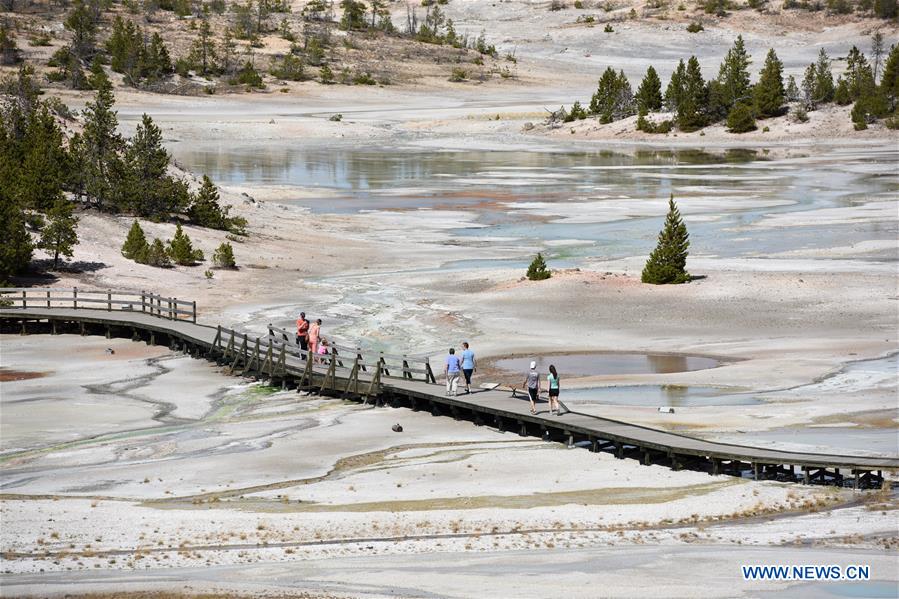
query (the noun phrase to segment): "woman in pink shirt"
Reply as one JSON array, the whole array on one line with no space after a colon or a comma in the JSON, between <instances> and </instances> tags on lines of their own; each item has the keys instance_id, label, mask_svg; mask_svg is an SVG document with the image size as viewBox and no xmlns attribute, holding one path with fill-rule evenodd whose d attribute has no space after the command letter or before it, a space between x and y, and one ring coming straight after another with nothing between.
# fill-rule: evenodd
<instances>
[{"instance_id":1,"label":"woman in pink shirt","mask_svg":"<svg viewBox=\"0 0 899 599\"><path fill-rule=\"evenodd\" d=\"M321 319L318 319L308 327L308 340L309 352L316 355L320 334L320 330L322 322Z\"/></svg>"}]
</instances>

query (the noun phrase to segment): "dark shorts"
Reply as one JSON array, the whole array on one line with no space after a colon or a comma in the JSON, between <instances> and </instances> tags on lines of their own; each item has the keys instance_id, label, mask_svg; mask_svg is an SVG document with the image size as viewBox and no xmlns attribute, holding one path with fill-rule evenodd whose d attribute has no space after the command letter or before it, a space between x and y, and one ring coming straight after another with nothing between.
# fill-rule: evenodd
<instances>
[{"instance_id":1,"label":"dark shorts","mask_svg":"<svg viewBox=\"0 0 899 599\"><path fill-rule=\"evenodd\" d=\"M465 379L467 385L470 385L473 371L473 369L463 369L463 372Z\"/></svg>"},{"instance_id":2,"label":"dark shorts","mask_svg":"<svg viewBox=\"0 0 899 599\"><path fill-rule=\"evenodd\" d=\"M307 338L306 336L299 336L298 334L297 338L297 342L304 351L308 349L308 345Z\"/></svg>"},{"instance_id":3,"label":"dark shorts","mask_svg":"<svg viewBox=\"0 0 899 599\"><path fill-rule=\"evenodd\" d=\"M536 402L538 398L538 389L536 388L528 388L528 391L531 401Z\"/></svg>"},{"instance_id":4,"label":"dark shorts","mask_svg":"<svg viewBox=\"0 0 899 599\"><path fill-rule=\"evenodd\" d=\"M557 398L559 395L559 389L557 388L555 389L550 389L548 393L549 397L553 397Z\"/></svg>"}]
</instances>

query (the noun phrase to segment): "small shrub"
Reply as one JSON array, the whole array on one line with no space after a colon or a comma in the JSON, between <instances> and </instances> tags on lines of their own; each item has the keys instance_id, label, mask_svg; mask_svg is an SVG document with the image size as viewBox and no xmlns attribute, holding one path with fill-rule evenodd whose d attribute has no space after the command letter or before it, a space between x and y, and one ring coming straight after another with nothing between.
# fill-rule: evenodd
<instances>
[{"instance_id":1,"label":"small shrub","mask_svg":"<svg viewBox=\"0 0 899 599\"><path fill-rule=\"evenodd\" d=\"M171 261L162 241L156 237L151 245L150 245L147 254L146 263L151 266L158 267L171 267Z\"/></svg>"},{"instance_id":2,"label":"small shrub","mask_svg":"<svg viewBox=\"0 0 899 599\"><path fill-rule=\"evenodd\" d=\"M527 278L532 281L543 280L547 279L551 277L551 273L547 268L545 261L541 252L537 254L531 263L527 271Z\"/></svg>"},{"instance_id":3,"label":"small shrub","mask_svg":"<svg viewBox=\"0 0 899 599\"><path fill-rule=\"evenodd\" d=\"M795 107L791 115L793 121L797 123L805 123L809 121L809 117L805 106L800 104Z\"/></svg>"},{"instance_id":4,"label":"small shrub","mask_svg":"<svg viewBox=\"0 0 899 599\"><path fill-rule=\"evenodd\" d=\"M342 121L343 116L340 112L329 117L329 121L335 122L339 122Z\"/></svg>"},{"instance_id":5,"label":"small shrub","mask_svg":"<svg viewBox=\"0 0 899 599\"><path fill-rule=\"evenodd\" d=\"M603 30L606 33L613 33L614 31L614 29L611 24L606 24Z\"/></svg>"},{"instance_id":6,"label":"small shrub","mask_svg":"<svg viewBox=\"0 0 899 599\"><path fill-rule=\"evenodd\" d=\"M334 83L334 76L333 72L328 65L323 65L320 69L320 82L323 84L330 84Z\"/></svg>"},{"instance_id":7,"label":"small shrub","mask_svg":"<svg viewBox=\"0 0 899 599\"><path fill-rule=\"evenodd\" d=\"M687 32L692 33L697 33L705 30L701 22L696 21L692 21L686 28Z\"/></svg>"},{"instance_id":8,"label":"small shrub","mask_svg":"<svg viewBox=\"0 0 899 599\"><path fill-rule=\"evenodd\" d=\"M763 134L764 133L770 132L770 128L767 126L765 126L762 130Z\"/></svg>"},{"instance_id":9,"label":"small shrub","mask_svg":"<svg viewBox=\"0 0 899 599\"><path fill-rule=\"evenodd\" d=\"M574 4L574 8L581 10L585 8L583 1L581 0L575 0Z\"/></svg>"},{"instance_id":10,"label":"small shrub","mask_svg":"<svg viewBox=\"0 0 899 599\"><path fill-rule=\"evenodd\" d=\"M223 268L227 268L231 269L236 268L236 264L232 247L230 243L224 242L215 251L213 257L213 262L216 267Z\"/></svg>"},{"instance_id":11,"label":"small shrub","mask_svg":"<svg viewBox=\"0 0 899 599\"><path fill-rule=\"evenodd\" d=\"M132 225L125 241L120 251L124 257L139 263L147 263L150 246L147 241L144 232L136 219Z\"/></svg>"},{"instance_id":12,"label":"small shrub","mask_svg":"<svg viewBox=\"0 0 899 599\"><path fill-rule=\"evenodd\" d=\"M34 47L45 47L51 45L51 37L46 33L42 32L29 39L30 45Z\"/></svg>"},{"instance_id":13,"label":"small shrub","mask_svg":"<svg viewBox=\"0 0 899 599\"><path fill-rule=\"evenodd\" d=\"M353 78L353 83L359 85L374 85L377 83L373 77L367 72L357 73Z\"/></svg>"},{"instance_id":14,"label":"small shrub","mask_svg":"<svg viewBox=\"0 0 899 599\"><path fill-rule=\"evenodd\" d=\"M467 79L468 73L463 69L459 67L454 67L450 76L449 81L454 82L461 82Z\"/></svg>"},{"instance_id":15,"label":"small shrub","mask_svg":"<svg viewBox=\"0 0 899 599\"><path fill-rule=\"evenodd\" d=\"M236 75L229 80L229 84L234 85L245 85L249 88L254 88L261 89L265 87L264 83L261 76L250 61L246 61Z\"/></svg>"},{"instance_id":16,"label":"small shrub","mask_svg":"<svg viewBox=\"0 0 899 599\"><path fill-rule=\"evenodd\" d=\"M212 270L208 269L204 271L204 275L207 280L210 280L214 278L214 273Z\"/></svg>"},{"instance_id":17,"label":"small shrub","mask_svg":"<svg viewBox=\"0 0 899 599\"><path fill-rule=\"evenodd\" d=\"M557 11L565 9L566 7L562 0L551 0L549 8L550 11Z\"/></svg>"},{"instance_id":18,"label":"small shrub","mask_svg":"<svg viewBox=\"0 0 899 599\"><path fill-rule=\"evenodd\" d=\"M190 266L204 259L203 254L201 250L195 250L189 237L183 230L181 224L177 224L175 235L168 243L168 254L172 261L179 265Z\"/></svg>"},{"instance_id":19,"label":"small shrub","mask_svg":"<svg viewBox=\"0 0 899 599\"><path fill-rule=\"evenodd\" d=\"M748 104L742 103L737 103L731 110L727 118L727 126L731 133L744 133L757 129L754 116L752 109Z\"/></svg>"}]
</instances>

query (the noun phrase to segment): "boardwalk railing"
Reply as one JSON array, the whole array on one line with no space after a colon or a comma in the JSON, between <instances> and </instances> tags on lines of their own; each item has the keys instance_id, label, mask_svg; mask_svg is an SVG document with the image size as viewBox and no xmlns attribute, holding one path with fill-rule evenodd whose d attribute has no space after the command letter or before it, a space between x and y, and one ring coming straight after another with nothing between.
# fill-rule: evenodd
<instances>
[{"instance_id":1,"label":"boardwalk railing","mask_svg":"<svg viewBox=\"0 0 899 599\"><path fill-rule=\"evenodd\" d=\"M196 323L196 302L183 300L172 297L166 297L144 291L134 292L84 290L75 287L71 288L0 288L0 305L25 309L33 307L81 309L133 311L146 313L170 320L183 320Z\"/></svg>"},{"instance_id":2,"label":"boardwalk railing","mask_svg":"<svg viewBox=\"0 0 899 599\"><path fill-rule=\"evenodd\" d=\"M386 377L401 378L409 380L419 380L431 383L436 383L436 379L428 357L420 354L410 355L391 354L359 347L352 347L328 342L328 355L333 357L339 367L344 367L344 362L351 363L358 363L362 372L368 372L379 368L382 375ZM296 341L296 334L292 331L268 324L269 337L275 339L287 347L302 351Z\"/></svg>"}]
</instances>

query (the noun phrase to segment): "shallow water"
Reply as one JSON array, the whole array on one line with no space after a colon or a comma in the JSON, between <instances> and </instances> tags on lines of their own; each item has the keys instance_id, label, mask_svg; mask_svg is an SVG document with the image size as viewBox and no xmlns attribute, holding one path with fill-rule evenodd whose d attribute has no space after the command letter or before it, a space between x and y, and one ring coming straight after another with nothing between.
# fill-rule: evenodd
<instances>
[{"instance_id":1,"label":"shallow water","mask_svg":"<svg viewBox=\"0 0 899 599\"><path fill-rule=\"evenodd\" d=\"M598 353L546 355L533 358L540 373L547 373L550 365L555 365L561 377L571 377L605 375L672 373L708 369L720 365L719 360L710 357L664 354L612 353L596 352ZM532 357L514 357L491 361L491 367L505 372L517 374L527 372Z\"/></svg>"},{"instance_id":2,"label":"shallow water","mask_svg":"<svg viewBox=\"0 0 899 599\"><path fill-rule=\"evenodd\" d=\"M745 405L761 403L762 399L751 393L736 393L731 390L717 387L666 385L637 385L629 386L564 389L564 402L571 408L596 404L625 405L646 407L661 406L677 407L702 406Z\"/></svg>"},{"instance_id":3,"label":"shallow water","mask_svg":"<svg viewBox=\"0 0 899 599\"><path fill-rule=\"evenodd\" d=\"M773 228L754 226L764 215L851 206L874 199L895 198L899 190L899 179L892 168L899 159L899 150L886 146L867 148L803 148L772 158L768 150L733 150L709 152L698 149L663 150L639 149L631 152L576 151L560 147L552 151L445 151L403 147L384 148L280 146L200 145L176 143L170 147L179 163L196 172L205 172L221 184L295 186L305 192L285 201L328 213L353 213L365 210L458 209L476 213L475 228L461 224L453 233L463 240L503 247L526 247L528 254L548 242L575 241L580 245L545 248L555 267L576 265L586 258L613 258L644 254L653 246L665 207L640 207L645 200L659 200L675 194L691 233L692 253L725 256L761 256L791 250L840 246L870 239L889 239L899 234L895 222ZM491 266L512 266L525 258L494 262ZM485 239L503 236L503 242Z\"/></svg>"}]
</instances>

